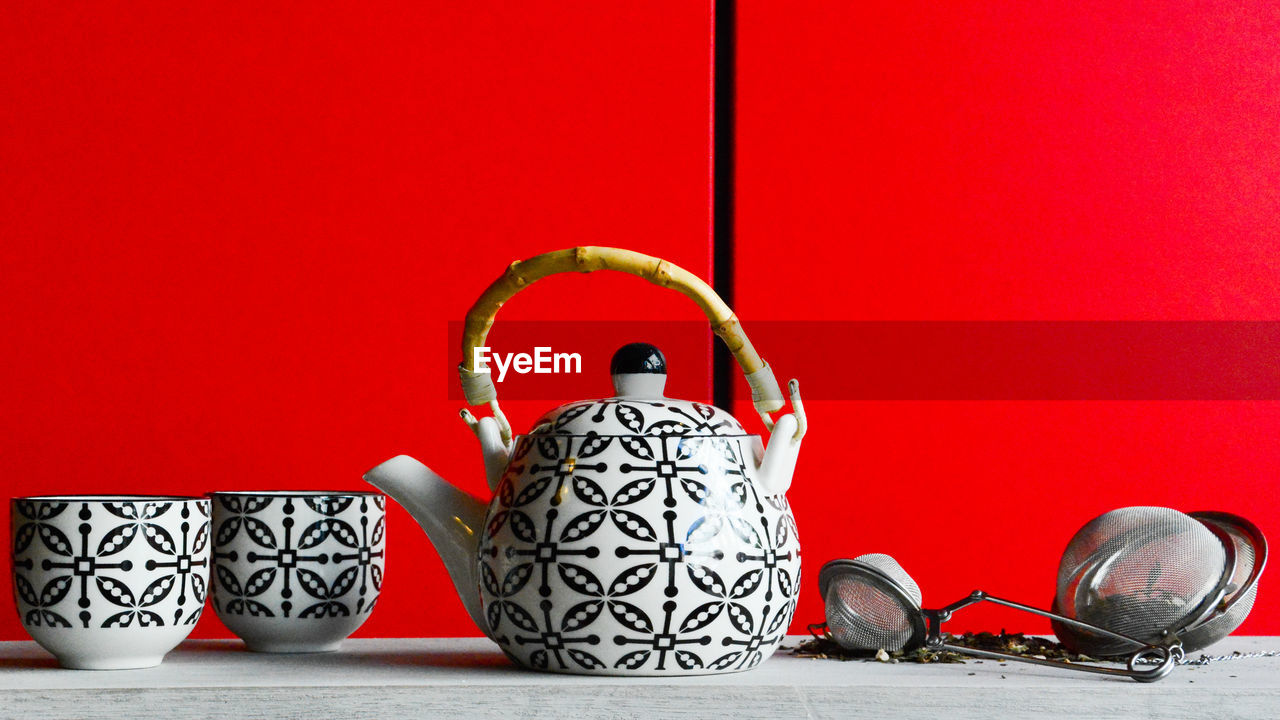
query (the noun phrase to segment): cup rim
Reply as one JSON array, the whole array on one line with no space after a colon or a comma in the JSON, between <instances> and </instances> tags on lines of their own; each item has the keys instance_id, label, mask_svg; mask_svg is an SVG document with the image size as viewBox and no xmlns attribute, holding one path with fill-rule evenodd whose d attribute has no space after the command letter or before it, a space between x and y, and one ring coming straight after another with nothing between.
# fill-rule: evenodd
<instances>
[{"instance_id":1,"label":"cup rim","mask_svg":"<svg viewBox=\"0 0 1280 720\"><path fill-rule=\"evenodd\" d=\"M377 497L385 495L379 491L348 490L263 490L259 491L251 490L230 490L228 491L213 491L206 493L207 497L229 496L242 497L298 498L339 497Z\"/></svg>"},{"instance_id":2,"label":"cup rim","mask_svg":"<svg viewBox=\"0 0 1280 720\"><path fill-rule=\"evenodd\" d=\"M208 501L208 497L200 496L171 495L126 494L56 494L21 496L12 497L11 502L25 501L38 502L82 502L105 503L130 503Z\"/></svg>"}]
</instances>

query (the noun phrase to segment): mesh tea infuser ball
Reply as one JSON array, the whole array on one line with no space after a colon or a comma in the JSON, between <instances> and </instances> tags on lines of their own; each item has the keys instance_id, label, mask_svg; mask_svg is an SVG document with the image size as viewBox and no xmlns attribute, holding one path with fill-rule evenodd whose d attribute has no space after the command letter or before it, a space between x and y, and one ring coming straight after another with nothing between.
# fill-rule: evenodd
<instances>
[{"instance_id":1,"label":"mesh tea infuser ball","mask_svg":"<svg viewBox=\"0 0 1280 720\"><path fill-rule=\"evenodd\" d=\"M1229 537L1234 548L1235 564L1226 592L1209 617L1182 633L1180 637L1185 650L1198 650L1213 644L1229 635L1242 623L1252 609L1256 596L1258 580L1265 566L1268 550L1267 542L1261 530L1251 522L1239 516L1220 512L1194 512L1189 515L1210 527L1216 527Z\"/></svg>"},{"instance_id":2,"label":"mesh tea infuser ball","mask_svg":"<svg viewBox=\"0 0 1280 720\"><path fill-rule=\"evenodd\" d=\"M1251 609L1258 574L1265 559L1265 540L1250 522L1227 514L1201 513L1201 519L1164 507L1129 507L1108 512L1089 522L1071 539L1060 563L1054 609L1064 616L1151 643L1181 644L1183 651L1197 650L1229 634ZM1075 651L1104 657L1124 653L1127 646L1112 639L1055 622L1054 630L1062 642Z\"/></svg>"},{"instance_id":3,"label":"mesh tea infuser ball","mask_svg":"<svg viewBox=\"0 0 1280 720\"><path fill-rule=\"evenodd\" d=\"M867 554L851 560L842 559L829 562L820 570L819 585L825 602L827 625L832 638L844 648L856 650L907 650L924 647L1001 660L1011 660L1099 674L1123 676L1142 682L1156 681L1168 674L1176 660L1170 648L1152 645L1101 628L977 591L963 599L937 610L922 609L919 587L892 557L881 554ZM1126 669L1056 661L965 647L946 643L940 627L956 610L985 601L1051 618L1126 645L1133 651Z\"/></svg>"}]
</instances>

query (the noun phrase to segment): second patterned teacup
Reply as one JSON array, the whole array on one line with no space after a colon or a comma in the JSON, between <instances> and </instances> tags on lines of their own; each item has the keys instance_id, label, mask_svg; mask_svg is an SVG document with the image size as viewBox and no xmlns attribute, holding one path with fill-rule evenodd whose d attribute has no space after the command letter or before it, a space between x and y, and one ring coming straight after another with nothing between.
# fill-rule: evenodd
<instances>
[{"instance_id":1,"label":"second patterned teacup","mask_svg":"<svg viewBox=\"0 0 1280 720\"><path fill-rule=\"evenodd\" d=\"M372 492L261 491L261 492L213 492L213 605L219 619L253 651L289 653L333 651L368 618L379 596L383 577L385 553L385 496Z\"/></svg>"}]
</instances>

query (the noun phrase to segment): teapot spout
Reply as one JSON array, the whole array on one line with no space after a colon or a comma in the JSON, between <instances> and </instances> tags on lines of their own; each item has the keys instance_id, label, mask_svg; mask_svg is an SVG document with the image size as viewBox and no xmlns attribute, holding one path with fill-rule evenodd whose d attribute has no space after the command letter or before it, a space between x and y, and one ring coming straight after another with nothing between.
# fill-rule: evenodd
<instances>
[{"instance_id":1,"label":"teapot spout","mask_svg":"<svg viewBox=\"0 0 1280 720\"><path fill-rule=\"evenodd\" d=\"M487 508L486 504L455 487L425 465L407 455L399 455L364 473L364 480L388 495L406 509L424 530L443 561L458 594L473 621L487 636L478 583L476 554Z\"/></svg>"}]
</instances>

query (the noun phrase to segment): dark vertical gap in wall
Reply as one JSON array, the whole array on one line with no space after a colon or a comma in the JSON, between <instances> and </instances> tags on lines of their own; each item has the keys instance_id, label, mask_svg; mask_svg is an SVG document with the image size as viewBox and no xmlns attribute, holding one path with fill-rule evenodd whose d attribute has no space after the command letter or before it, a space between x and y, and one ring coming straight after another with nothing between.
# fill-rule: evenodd
<instances>
[{"instance_id":1,"label":"dark vertical gap in wall","mask_svg":"<svg viewBox=\"0 0 1280 720\"><path fill-rule=\"evenodd\" d=\"M735 307L734 286L735 166L736 35L736 0L715 0L714 20L713 167L712 247L713 251L713 282L715 290L731 309ZM735 377L734 360L722 341L713 337L713 404L732 412Z\"/></svg>"}]
</instances>

